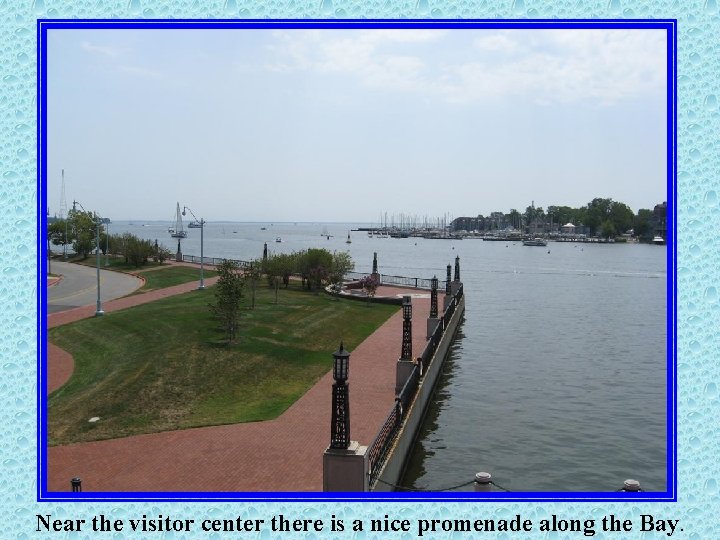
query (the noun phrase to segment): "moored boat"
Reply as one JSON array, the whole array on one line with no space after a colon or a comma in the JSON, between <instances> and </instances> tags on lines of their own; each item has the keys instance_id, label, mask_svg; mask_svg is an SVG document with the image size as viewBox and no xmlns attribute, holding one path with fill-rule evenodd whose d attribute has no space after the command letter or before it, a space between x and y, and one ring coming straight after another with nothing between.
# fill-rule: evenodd
<instances>
[{"instance_id":1,"label":"moored boat","mask_svg":"<svg viewBox=\"0 0 720 540\"><path fill-rule=\"evenodd\" d=\"M547 246L547 242L546 240L542 238L536 237L537 238L527 239L523 241L523 246L537 246L542 247Z\"/></svg>"}]
</instances>

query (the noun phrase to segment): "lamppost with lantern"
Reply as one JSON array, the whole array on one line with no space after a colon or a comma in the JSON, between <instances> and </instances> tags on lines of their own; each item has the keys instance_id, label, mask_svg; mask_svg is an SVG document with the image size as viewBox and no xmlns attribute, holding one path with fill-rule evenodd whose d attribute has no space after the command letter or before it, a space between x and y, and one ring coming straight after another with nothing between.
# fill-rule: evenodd
<instances>
[{"instance_id":1,"label":"lamppost with lantern","mask_svg":"<svg viewBox=\"0 0 720 540\"><path fill-rule=\"evenodd\" d=\"M203 290L205 288L204 281L204 254L203 250L204 232L204 225L205 223L202 217L199 221L190 208L186 206L183 207L182 215L185 216L188 210L195 220L200 226L201 235L200 258L200 282L198 288L199 290Z\"/></svg>"},{"instance_id":2,"label":"lamppost with lantern","mask_svg":"<svg viewBox=\"0 0 720 540\"><path fill-rule=\"evenodd\" d=\"M347 449L350 445L350 424L349 401L349 388L347 382L349 371L349 359L350 355L348 351L344 350L342 341L340 347L337 351L333 353L333 377L335 381L333 385L332 403L331 436L330 448L337 449Z\"/></svg>"},{"instance_id":3,"label":"lamppost with lantern","mask_svg":"<svg viewBox=\"0 0 720 540\"><path fill-rule=\"evenodd\" d=\"M95 317L104 315L104 311L102 310L100 280L100 251L99 247L100 243L100 234L101 218L93 211L93 216L96 227L96 264L97 286L97 299ZM83 211L83 212L88 213L80 202L76 201L73 201L73 209L75 205L79 205Z\"/></svg>"}]
</instances>

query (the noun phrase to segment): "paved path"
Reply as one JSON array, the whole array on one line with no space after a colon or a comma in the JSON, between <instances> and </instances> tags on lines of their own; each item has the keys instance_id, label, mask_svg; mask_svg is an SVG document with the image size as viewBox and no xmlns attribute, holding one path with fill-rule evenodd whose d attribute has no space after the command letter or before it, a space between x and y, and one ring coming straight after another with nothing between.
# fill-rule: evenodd
<instances>
[{"instance_id":1,"label":"paved path","mask_svg":"<svg viewBox=\"0 0 720 540\"><path fill-rule=\"evenodd\" d=\"M48 312L53 313L91 304L95 310L97 299L97 268L59 261L53 261L52 266L54 274L60 274L64 277L48 289ZM107 270L100 268L100 289L103 306L106 301L123 296L131 293L143 285L143 280L139 278L128 274Z\"/></svg>"},{"instance_id":2,"label":"paved path","mask_svg":"<svg viewBox=\"0 0 720 540\"><path fill-rule=\"evenodd\" d=\"M48 486L50 491L69 491L71 477L82 477L84 491L322 491L322 455L329 443L332 375L328 373L276 420L150 434L110 440L48 448ZM402 312L398 312L350 353L350 384L351 438L366 446L371 443L394 403L395 365L400 352L402 335ZM378 295L389 296L420 293L420 297L413 299L413 355L419 357L425 345L426 319L429 313L429 297L421 291L383 287L378 290Z\"/></svg>"}]
</instances>

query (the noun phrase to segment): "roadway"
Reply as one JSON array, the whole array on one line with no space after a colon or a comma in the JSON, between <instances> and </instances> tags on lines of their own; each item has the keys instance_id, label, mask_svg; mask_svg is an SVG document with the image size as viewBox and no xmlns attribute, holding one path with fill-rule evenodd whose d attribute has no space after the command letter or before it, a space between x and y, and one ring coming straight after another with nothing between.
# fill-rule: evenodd
<instances>
[{"instance_id":1,"label":"roadway","mask_svg":"<svg viewBox=\"0 0 720 540\"><path fill-rule=\"evenodd\" d=\"M95 305L97 301L97 268L52 260L52 274L59 274L64 277L55 285L48 287L48 313L54 313L86 305ZM100 282L101 302L128 295L143 285L143 280L128 274L106 270L100 268Z\"/></svg>"}]
</instances>

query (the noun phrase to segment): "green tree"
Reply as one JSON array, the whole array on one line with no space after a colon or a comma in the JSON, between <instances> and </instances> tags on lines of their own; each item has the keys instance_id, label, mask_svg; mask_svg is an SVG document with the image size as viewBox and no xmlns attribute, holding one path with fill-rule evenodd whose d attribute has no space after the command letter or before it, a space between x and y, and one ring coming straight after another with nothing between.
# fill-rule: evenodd
<instances>
[{"instance_id":1,"label":"green tree","mask_svg":"<svg viewBox=\"0 0 720 540\"><path fill-rule=\"evenodd\" d=\"M634 235L639 238L646 239L651 239L653 235L653 227L652 223L653 211L649 209L639 209L638 214L634 216L633 223Z\"/></svg>"},{"instance_id":2,"label":"green tree","mask_svg":"<svg viewBox=\"0 0 720 540\"><path fill-rule=\"evenodd\" d=\"M631 229L633 225L634 215L631 209L624 203L614 201L610 210L610 219L613 224L617 234L622 234Z\"/></svg>"},{"instance_id":3,"label":"green tree","mask_svg":"<svg viewBox=\"0 0 720 540\"><path fill-rule=\"evenodd\" d=\"M65 236L65 220L58 220L49 227L50 238L54 245L62 245L65 243L72 246L73 251L84 259L95 249L98 221L99 220L94 213L80 210L73 209L68 212L67 221L67 239ZM104 226L100 222L100 235L104 237Z\"/></svg>"},{"instance_id":4,"label":"green tree","mask_svg":"<svg viewBox=\"0 0 720 540\"><path fill-rule=\"evenodd\" d=\"M344 276L349 272L353 271L355 266L353 260L348 252L337 252L332 255L331 267L330 271L329 280L334 287L337 295L340 292Z\"/></svg>"},{"instance_id":5,"label":"green tree","mask_svg":"<svg viewBox=\"0 0 720 540\"><path fill-rule=\"evenodd\" d=\"M229 344L233 343L238 333L241 311L241 303L245 281L236 261L224 260L217 267L219 278L215 286L215 304L210 304L211 311L220 322L221 327L224 331Z\"/></svg>"},{"instance_id":6,"label":"green tree","mask_svg":"<svg viewBox=\"0 0 720 540\"><path fill-rule=\"evenodd\" d=\"M151 258L157 258L159 249L156 250L155 245L149 240L144 240L130 233L124 233L124 234L112 240L111 244L113 251L123 256L126 263L138 267L145 265Z\"/></svg>"},{"instance_id":7,"label":"green tree","mask_svg":"<svg viewBox=\"0 0 720 540\"><path fill-rule=\"evenodd\" d=\"M617 231L613 222L608 219L603 222L600 227L600 232L602 236L606 239L610 238L615 236Z\"/></svg>"},{"instance_id":8,"label":"green tree","mask_svg":"<svg viewBox=\"0 0 720 540\"><path fill-rule=\"evenodd\" d=\"M256 286L261 277L263 268L263 261L259 260L254 260L250 262L250 264L245 266L243 270L243 274L246 280L249 279L251 287L251 309L255 309L256 295Z\"/></svg>"}]
</instances>

